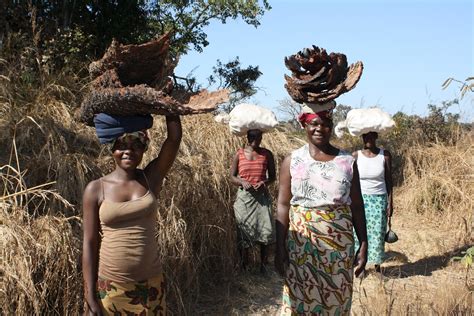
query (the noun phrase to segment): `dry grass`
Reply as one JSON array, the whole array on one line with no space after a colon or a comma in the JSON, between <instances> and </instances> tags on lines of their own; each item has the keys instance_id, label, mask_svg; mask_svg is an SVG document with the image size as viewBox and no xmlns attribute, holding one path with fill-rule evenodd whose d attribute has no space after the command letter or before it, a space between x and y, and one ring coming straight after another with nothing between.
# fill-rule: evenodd
<instances>
[{"instance_id":1,"label":"dry grass","mask_svg":"<svg viewBox=\"0 0 474 316\"><path fill-rule=\"evenodd\" d=\"M451 230L459 236L461 242L468 243L473 241L472 227L474 204L474 146L472 135L463 134L455 145L449 146L437 144L433 144L429 147L420 145L413 147L405 152L406 160L404 171L404 184L400 189L398 202L401 209L408 213L413 212L424 214L434 220L442 217L441 225L446 231Z\"/></svg>"},{"instance_id":2,"label":"dry grass","mask_svg":"<svg viewBox=\"0 0 474 316\"><path fill-rule=\"evenodd\" d=\"M81 295L80 284L80 274L77 268L79 255L77 225L79 218L60 215L38 215L48 213L48 205L62 205L63 210L72 209L72 205L53 190L48 189L54 182L34 187L26 187L24 179L25 174L9 165L5 165L0 168L3 185L3 195L0 199L0 236L2 243L2 263L1 267L2 283L0 298L2 314L13 314L28 315L78 313L78 301Z\"/></svg>"}]
</instances>

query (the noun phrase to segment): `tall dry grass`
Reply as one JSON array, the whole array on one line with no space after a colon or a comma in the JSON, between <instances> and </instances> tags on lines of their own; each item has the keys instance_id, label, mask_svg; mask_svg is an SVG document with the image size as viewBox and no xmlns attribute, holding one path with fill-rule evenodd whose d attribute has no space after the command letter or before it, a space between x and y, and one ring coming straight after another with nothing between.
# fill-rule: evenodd
<instances>
[{"instance_id":1,"label":"tall dry grass","mask_svg":"<svg viewBox=\"0 0 474 316\"><path fill-rule=\"evenodd\" d=\"M440 225L447 231L451 231L458 236L460 243L474 242L472 229L474 205L474 145L472 133L464 133L459 135L454 145L447 145L435 143L429 146L418 144L405 150L404 181L398 192L399 196L397 202L402 210L408 213L413 212L425 215L433 220L441 220Z\"/></svg>"},{"instance_id":2,"label":"tall dry grass","mask_svg":"<svg viewBox=\"0 0 474 316\"><path fill-rule=\"evenodd\" d=\"M55 191L50 189L54 182L47 183L31 187L25 185L25 173L9 165L4 165L0 167L3 192L0 202L0 235L2 246L1 274L2 278L0 298L1 305L0 310L3 315L53 314L78 313L77 301L80 300L80 275L77 268L78 245L80 241L77 232L77 217L67 217L63 215L48 215L48 205L61 205L64 210L72 209L72 205ZM16 157L18 152L14 151L12 156Z\"/></svg>"}]
</instances>

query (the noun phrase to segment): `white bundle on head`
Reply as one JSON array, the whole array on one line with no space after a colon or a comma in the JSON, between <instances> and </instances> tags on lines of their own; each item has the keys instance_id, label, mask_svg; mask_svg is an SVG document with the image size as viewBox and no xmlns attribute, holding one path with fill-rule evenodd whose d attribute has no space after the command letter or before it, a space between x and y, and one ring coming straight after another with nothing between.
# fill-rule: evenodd
<instances>
[{"instance_id":1,"label":"white bundle on head","mask_svg":"<svg viewBox=\"0 0 474 316\"><path fill-rule=\"evenodd\" d=\"M268 132L278 125L278 121L275 115L271 110L252 104L243 103L234 107L234 108L228 115L224 114L220 114L215 117L215 120L220 123L229 124L229 128L232 134L239 136L246 135L247 131L253 129L257 129L263 132Z\"/></svg>"},{"instance_id":2,"label":"white bundle on head","mask_svg":"<svg viewBox=\"0 0 474 316\"><path fill-rule=\"evenodd\" d=\"M338 137L342 137L344 132L344 128L347 128L349 132L352 136L358 136L370 132L384 133L390 131L395 125L395 123L388 113L384 112L378 108L369 108L367 109L353 109L349 111L345 120L337 124L335 128L335 133Z\"/></svg>"},{"instance_id":3,"label":"white bundle on head","mask_svg":"<svg viewBox=\"0 0 474 316\"><path fill-rule=\"evenodd\" d=\"M214 118L214 120L218 123L224 124L228 124L230 119L230 118L229 114L225 113L218 113Z\"/></svg>"}]
</instances>

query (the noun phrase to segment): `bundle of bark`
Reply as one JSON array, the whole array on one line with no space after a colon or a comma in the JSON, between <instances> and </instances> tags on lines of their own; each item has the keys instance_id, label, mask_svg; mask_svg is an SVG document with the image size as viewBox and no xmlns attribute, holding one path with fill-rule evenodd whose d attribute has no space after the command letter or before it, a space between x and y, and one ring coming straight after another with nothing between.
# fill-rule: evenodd
<instances>
[{"instance_id":1,"label":"bundle of bark","mask_svg":"<svg viewBox=\"0 0 474 316\"><path fill-rule=\"evenodd\" d=\"M312 48L306 48L296 54L289 57L285 58L285 65L292 73L292 77L285 75L286 82L285 87L293 100L298 103L324 104L333 100L342 94L353 89L361 77L363 69L363 65L360 61L348 66L346 55L339 53L333 53L327 54L326 50L313 45Z\"/></svg>"},{"instance_id":2,"label":"bundle of bark","mask_svg":"<svg viewBox=\"0 0 474 316\"><path fill-rule=\"evenodd\" d=\"M172 75L177 62L169 57L169 33L157 39L140 45L122 45L114 40L101 59L90 64L89 71L93 79L90 92L83 100L79 113L79 120L93 127L94 114L103 113L126 116L152 114L171 115L169 114L183 115L196 114L210 112L216 109L218 105L228 101L228 90L222 90L211 92L204 90L194 93L174 89L173 80L169 77Z\"/></svg>"}]
</instances>

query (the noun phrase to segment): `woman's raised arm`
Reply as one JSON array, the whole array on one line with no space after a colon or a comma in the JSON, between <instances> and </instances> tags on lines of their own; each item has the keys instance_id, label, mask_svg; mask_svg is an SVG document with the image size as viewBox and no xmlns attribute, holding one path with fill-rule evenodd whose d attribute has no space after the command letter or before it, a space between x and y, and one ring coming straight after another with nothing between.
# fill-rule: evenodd
<instances>
[{"instance_id":1,"label":"woman's raised arm","mask_svg":"<svg viewBox=\"0 0 474 316\"><path fill-rule=\"evenodd\" d=\"M180 118L179 116L171 116L166 116L167 133L167 137L164 142L159 153L158 157L151 161L145 168L145 173L150 184L151 189L155 195L159 194L163 180L169 171L176 158L182 138L182 130Z\"/></svg>"}]
</instances>

